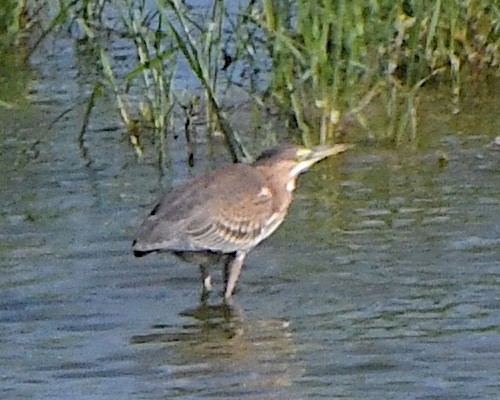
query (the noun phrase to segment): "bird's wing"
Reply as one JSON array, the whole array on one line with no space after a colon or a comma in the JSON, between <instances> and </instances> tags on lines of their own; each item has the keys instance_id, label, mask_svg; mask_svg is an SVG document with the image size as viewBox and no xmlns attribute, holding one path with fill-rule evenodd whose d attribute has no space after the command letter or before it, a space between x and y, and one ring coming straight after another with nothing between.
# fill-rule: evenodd
<instances>
[{"instance_id":1,"label":"bird's wing","mask_svg":"<svg viewBox=\"0 0 500 400\"><path fill-rule=\"evenodd\" d=\"M230 252L245 249L249 249L259 242L265 223L272 213L273 208L272 193L264 179L257 170L245 165L239 165L237 174L230 171L227 175L219 177L220 181L213 187L214 191L207 196L207 202L195 212L184 229L190 242L201 249L208 249L213 251Z\"/></svg>"},{"instance_id":2,"label":"bird's wing","mask_svg":"<svg viewBox=\"0 0 500 400\"><path fill-rule=\"evenodd\" d=\"M162 199L141 226L134 245L134 250L140 252L159 250L186 251L208 250L226 252L231 252L242 248L242 244L259 235L262 228L262 217L272 212L272 196L262 176L250 166L237 164L220 171L191 180Z\"/></svg>"}]
</instances>

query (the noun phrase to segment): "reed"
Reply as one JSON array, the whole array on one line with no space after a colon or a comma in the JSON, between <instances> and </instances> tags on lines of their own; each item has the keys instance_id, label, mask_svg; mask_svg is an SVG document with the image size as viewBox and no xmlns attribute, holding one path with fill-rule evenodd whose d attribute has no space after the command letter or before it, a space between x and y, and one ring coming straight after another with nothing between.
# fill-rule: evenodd
<instances>
[{"instance_id":1,"label":"reed","mask_svg":"<svg viewBox=\"0 0 500 400\"><path fill-rule=\"evenodd\" d=\"M274 62L270 80L274 97L280 107L289 108L294 115L304 136L304 142L315 141L324 142L336 134L343 125L343 116L356 114L358 119L366 120L359 105L367 95L376 90L381 94L379 100L386 111L388 128L379 133L379 139L401 143L416 138L418 130L418 100L419 88L430 81L444 81L450 83L452 111L458 114L462 87L461 79L465 74L475 79L481 74L498 68L499 56L500 21L498 5L486 0L463 2L457 0L383 1L378 2L331 0L297 1L292 8L289 3L263 0L262 11L255 20L263 29L272 44L267 51Z\"/></svg>"},{"instance_id":2,"label":"reed","mask_svg":"<svg viewBox=\"0 0 500 400\"><path fill-rule=\"evenodd\" d=\"M418 107L422 86L444 82L450 93L450 112L460 114L460 100L466 84L497 73L500 60L500 12L498 3L487 0L396 0L300 0L296 2L281 0L250 1L242 5L236 15L229 15L224 0L213 0L208 11L202 14L179 0L108 0L68 0L62 2L61 10L45 33L52 32L66 16L71 24L76 21L88 37L100 48L101 62L106 84L111 87L124 123L132 130L131 141L137 152L140 145L136 119L141 118L151 122L159 151L165 150L165 135L172 130L172 115L180 109L180 114L191 119L192 109L181 102L175 74L182 59L199 83L199 95L193 94L193 99L204 97L208 132L221 131L226 138L235 160L248 158L239 135L230 125L220 98L228 90L242 90L262 109L276 108L284 116L291 116L299 129L302 142L307 145L328 142L348 133L354 120L378 140L399 145L413 142L420 135ZM138 63L124 77L116 77L101 32L106 27L101 16L111 9L120 16L122 34L136 50ZM135 86L141 88L144 98L139 102L141 111L132 110L127 100L128 89ZM383 127L372 127L367 113L382 108L384 116ZM242 79L235 78L237 69Z\"/></svg>"},{"instance_id":3,"label":"reed","mask_svg":"<svg viewBox=\"0 0 500 400\"><path fill-rule=\"evenodd\" d=\"M3 0L0 5L0 46L5 47L16 43L19 32L20 33L25 29L28 23L24 17L26 8L26 0Z\"/></svg>"}]
</instances>

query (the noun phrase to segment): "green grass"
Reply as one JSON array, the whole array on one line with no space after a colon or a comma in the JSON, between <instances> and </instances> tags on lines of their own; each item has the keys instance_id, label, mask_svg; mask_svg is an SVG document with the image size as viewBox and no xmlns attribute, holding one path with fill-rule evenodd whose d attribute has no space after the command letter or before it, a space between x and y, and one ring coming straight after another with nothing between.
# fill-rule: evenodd
<instances>
[{"instance_id":1,"label":"green grass","mask_svg":"<svg viewBox=\"0 0 500 400\"><path fill-rule=\"evenodd\" d=\"M460 114L462 93L468 85L492 75L498 77L500 57L500 12L498 2L489 0L334 0L302 0L295 2L272 0L255 1L241 7L235 15L228 15L226 1L214 0L210 9L203 13L187 7L180 0L157 0L147 11L145 0L64 0L58 14L49 25L42 38L64 24L78 23L87 38L100 50L103 81L98 84L110 87L137 154L142 154L141 139L149 129L160 154L165 151L165 136L174 132L172 117L176 110L184 111L188 127L193 104L202 104L206 113L207 132L223 132L234 159L249 159L242 142L246 138L231 126L221 100L227 92L243 91L261 114L254 120L265 121L267 109L277 110L284 120L297 126L299 140L308 145L349 139L353 125L360 127L373 139L394 145L411 143L424 133L419 131L419 97L422 86L440 84L449 89L449 113ZM119 15L121 34L136 49L137 63L124 78L117 79L108 54L103 15L110 10ZM185 101L176 86L175 73L182 58L199 84L199 90ZM128 90L134 85L141 88L143 95L138 111L127 100ZM369 115L375 110L384 117L382 126L373 127ZM235 79L236 71L244 78Z\"/></svg>"},{"instance_id":2,"label":"green grass","mask_svg":"<svg viewBox=\"0 0 500 400\"><path fill-rule=\"evenodd\" d=\"M378 101L384 107L387 120L386 129L378 133L378 139L398 143L414 140L418 133L418 95L420 87L432 81L444 81L449 83L451 90L450 102L455 113L459 112L461 76L474 79L493 70L498 70L499 54L500 22L498 6L489 1L424 0L420 1L299 1L294 8L274 6L282 3L265 0L262 13L256 20L272 41L269 52L273 60L272 94L279 106L291 109L304 136L303 142L324 142L343 132L344 116L355 117L366 125L363 111L378 95Z\"/></svg>"}]
</instances>

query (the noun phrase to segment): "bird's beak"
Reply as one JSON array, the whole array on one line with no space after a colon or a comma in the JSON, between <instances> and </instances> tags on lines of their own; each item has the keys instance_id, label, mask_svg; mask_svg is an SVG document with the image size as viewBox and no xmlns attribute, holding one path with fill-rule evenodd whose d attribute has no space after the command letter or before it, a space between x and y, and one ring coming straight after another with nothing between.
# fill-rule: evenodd
<instances>
[{"instance_id":1,"label":"bird's beak","mask_svg":"<svg viewBox=\"0 0 500 400\"><path fill-rule=\"evenodd\" d=\"M295 177L304 171L308 169L314 164L319 161L327 157L346 151L354 146L350 144L338 144L329 147L325 146L320 146L310 149L304 148L300 148L297 153L298 162L296 166L292 170L290 175Z\"/></svg>"}]
</instances>

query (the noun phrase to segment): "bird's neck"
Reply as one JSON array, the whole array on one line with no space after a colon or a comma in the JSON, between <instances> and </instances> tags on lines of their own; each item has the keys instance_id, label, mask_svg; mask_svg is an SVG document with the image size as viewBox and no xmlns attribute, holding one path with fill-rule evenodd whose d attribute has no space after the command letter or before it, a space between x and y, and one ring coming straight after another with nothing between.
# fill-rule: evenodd
<instances>
[{"instance_id":1,"label":"bird's neck","mask_svg":"<svg viewBox=\"0 0 500 400\"><path fill-rule=\"evenodd\" d=\"M291 178L285 181L283 178L273 174L268 177L269 187L272 188L272 194L274 198L274 202L276 209L275 211L282 212L286 210L289 206L293 198L293 192L295 188L296 178Z\"/></svg>"}]
</instances>

